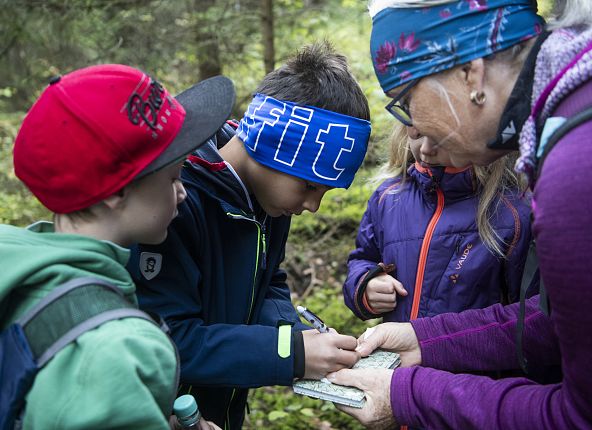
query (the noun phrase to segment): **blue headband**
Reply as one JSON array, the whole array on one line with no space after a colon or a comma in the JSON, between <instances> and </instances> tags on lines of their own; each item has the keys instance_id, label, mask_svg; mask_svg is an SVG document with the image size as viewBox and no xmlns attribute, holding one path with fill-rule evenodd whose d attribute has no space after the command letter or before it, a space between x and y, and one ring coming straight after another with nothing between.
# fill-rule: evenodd
<instances>
[{"instance_id":1,"label":"blue headband","mask_svg":"<svg viewBox=\"0 0 592 430\"><path fill-rule=\"evenodd\" d=\"M312 182L326 185L331 187L348 188L364 158L371 129L371 122L315 107L297 105L291 102L280 101L262 94L256 94L239 125L237 135L242 140L249 155L262 165Z\"/></svg>"},{"instance_id":2,"label":"blue headband","mask_svg":"<svg viewBox=\"0 0 592 430\"><path fill-rule=\"evenodd\" d=\"M543 30L544 21L533 9L529 0L462 0L452 3L430 7L402 8L386 8L374 16L371 40L371 54L376 74L384 93L407 82L454 67L505 49L539 34Z\"/></svg>"}]
</instances>

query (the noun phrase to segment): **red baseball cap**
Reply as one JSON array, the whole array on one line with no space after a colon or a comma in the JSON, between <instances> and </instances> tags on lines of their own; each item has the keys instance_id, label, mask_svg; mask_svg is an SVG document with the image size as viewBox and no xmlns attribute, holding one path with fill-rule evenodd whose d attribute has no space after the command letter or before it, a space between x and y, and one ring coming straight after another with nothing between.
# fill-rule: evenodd
<instances>
[{"instance_id":1,"label":"red baseball cap","mask_svg":"<svg viewBox=\"0 0 592 430\"><path fill-rule=\"evenodd\" d=\"M68 213L86 208L115 193L133 180L154 172L182 158L208 140L224 123L230 114L235 98L232 82L227 78L219 76L202 81L173 98L161 84L140 70L128 66L111 64L87 67L53 79L27 114L16 138L13 156L16 175L47 208L56 213Z\"/></svg>"}]
</instances>

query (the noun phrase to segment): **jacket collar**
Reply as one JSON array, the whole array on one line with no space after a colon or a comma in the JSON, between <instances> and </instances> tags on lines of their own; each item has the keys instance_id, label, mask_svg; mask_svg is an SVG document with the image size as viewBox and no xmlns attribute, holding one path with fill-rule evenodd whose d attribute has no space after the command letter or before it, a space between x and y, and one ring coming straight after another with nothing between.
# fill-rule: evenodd
<instances>
[{"instance_id":1,"label":"jacket collar","mask_svg":"<svg viewBox=\"0 0 592 430\"><path fill-rule=\"evenodd\" d=\"M420 189L425 196L433 200L437 189L443 190L444 196L447 200L460 200L472 195L477 191L477 185L475 179L474 171L472 167L459 168L449 167L423 167L418 163L414 163L408 170L409 177L417 183Z\"/></svg>"},{"instance_id":2,"label":"jacket collar","mask_svg":"<svg viewBox=\"0 0 592 430\"><path fill-rule=\"evenodd\" d=\"M547 31L543 31L537 38L527 57L500 118L496 138L486 144L490 149L511 150L519 150L519 144L518 143L521 130L530 113L536 61L539 52L543 43L551 33Z\"/></svg>"},{"instance_id":3,"label":"jacket collar","mask_svg":"<svg viewBox=\"0 0 592 430\"><path fill-rule=\"evenodd\" d=\"M242 183L219 153L218 149L225 145L232 136L235 130L226 125L222 128L229 128L229 130L222 130L226 133L219 132L189 156L183 170L183 180L190 185L197 187L211 197L219 201L225 210L239 211L247 215L253 214L248 194Z\"/></svg>"}]
</instances>

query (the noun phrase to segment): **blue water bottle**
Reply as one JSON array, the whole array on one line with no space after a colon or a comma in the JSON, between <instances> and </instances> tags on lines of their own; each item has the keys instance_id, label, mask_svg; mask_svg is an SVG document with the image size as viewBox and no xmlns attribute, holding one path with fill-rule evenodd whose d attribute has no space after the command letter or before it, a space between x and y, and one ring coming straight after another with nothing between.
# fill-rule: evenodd
<instances>
[{"instance_id":1,"label":"blue water bottle","mask_svg":"<svg viewBox=\"0 0 592 430\"><path fill-rule=\"evenodd\" d=\"M192 395L188 394L178 397L175 401L173 407L173 411L176 416L179 423L183 429L199 429L198 423L201 417L201 414L198 408L195 398Z\"/></svg>"}]
</instances>

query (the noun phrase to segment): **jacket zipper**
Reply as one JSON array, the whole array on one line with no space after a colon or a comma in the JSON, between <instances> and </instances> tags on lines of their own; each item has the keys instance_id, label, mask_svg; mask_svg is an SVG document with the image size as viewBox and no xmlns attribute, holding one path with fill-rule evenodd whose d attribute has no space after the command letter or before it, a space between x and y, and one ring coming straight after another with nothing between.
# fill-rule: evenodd
<instances>
[{"instance_id":1,"label":"jacket zipper","mask_svg":"<svg viewBox=\"0 0 592 430\"><path fill-rule=\"evenodd\" d=\"M253 309L255 294L255 287L257 275L259 267L259 257L261 254L261 268L266 269L266 231L265 222L261 223L254 218L250 218L244 215L227 212L227 216L228 216L234 219L239 219L249 221L254 223L257 229L257 247L256 256L257 254L255 269L253 276L251 295L251 303L250 303L248 315L246 323L250 322L251 314ZM229 416L231 405L236 393L236 389L233 389L230 401L229 402L226 413L226 417L224 425L224 429L227 430L230 428L230 414Z\"/></svg>"},{"instance_id":2,"label":"jacket zipper","mask_svg":"<svg viewBox=\"0 0 592 430\"><path fill-rule=\"evenodd\" d=\"M236 391L237 390L233 388L233 389L229 403L226 413L226 418L224 424L224 430L229 430L230 428L230 417L229 415L230 407L234 398Z\"/></svg>"},{"instance_id":3,"label":"jacket zipper","mask_svg":"<svg viewBox=\"0 0 592 430\"><path fill-rule=\"evenodd\" d=\"M444 205L444 196L442 191L440 188L436 188L437 198L437 204L436 209L426 229L425 236L423 240L419 258L418 267L416 278L412 307L411 311L410 320L416 319L418 315L425 269L427 257L431 240L436 226L442 213Z\"/></svg>"}]
</instances>

